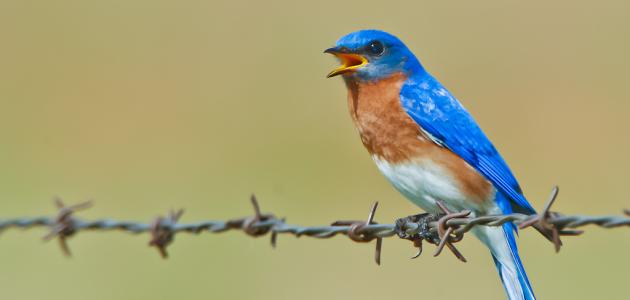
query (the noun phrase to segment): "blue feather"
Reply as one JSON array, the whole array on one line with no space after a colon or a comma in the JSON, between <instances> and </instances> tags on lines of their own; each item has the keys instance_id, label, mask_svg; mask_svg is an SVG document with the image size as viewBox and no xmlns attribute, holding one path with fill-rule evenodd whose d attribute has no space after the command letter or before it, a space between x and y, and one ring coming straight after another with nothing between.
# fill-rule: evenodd
<instances>
[{"instance_id":1,"label":"blue feather","mask_svg":"<svg viewBox=\"0 0 630 300\"><path fill-rule=\"evenodd\" d=\"M502 228L511 252L511 261L516 267L517 274L516 275L521 289L523 293L523 299L530 300L536 300L534 293L519 256L514 234L515 232L513 229L512 223L505 223ZM498 271L499 271L499 275L502 281L504 280L503 268L504 262L498 259L493 254L493 258ZM506 282L503 282L505 287L507 288ZM508 295L510 292L508 290Z\"/></svg>"},{"instance_id":2,"label":"blue feather","mask_svg":"<svg viewBox=\"0 0 630 300\"><path fill-rule=\"evenodd\" d=\"M471 116L453 95L445 89L436 79L426 72L414 72L402 87L400 94L402 107L415 122L441 144L457 154L476 170L482 174L496 187L498 191L509 199L514 211L529 214L535 213L534 209L525 198L517 181L502 157Z\"/></svg>"}]
</instances>

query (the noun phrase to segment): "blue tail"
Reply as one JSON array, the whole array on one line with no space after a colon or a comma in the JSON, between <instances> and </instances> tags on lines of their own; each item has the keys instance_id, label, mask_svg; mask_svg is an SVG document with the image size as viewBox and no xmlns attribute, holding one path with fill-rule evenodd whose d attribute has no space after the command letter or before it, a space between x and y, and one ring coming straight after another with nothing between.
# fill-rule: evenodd
<instances>
[{"instance_id":1,"label":"blue tail","mask_svg":"<svg viewBox=\"0 0 630 300\"><path fill-rule=\"evenodd\" d=\"M490 241L494 245L490 246L495 264L500 277L510 300L534 300L536 299L519 256L516 244L515 237L514 225L510 223L506 223L500 228L502 236L497 233L491 234Z\"/></svg>"},{"instance_id":2,"label":"blue tail","mask_svg":"<svg viewBox=\"0 0 630 300\"><path fill-rule=\"evenodd\" d=\"M509 300L536 300L535 296L519 257L515 239L514 225L511 223L506 223L501 227L484 227L480 226L474 229L474 231L478 238L487 245L490 250L498 272Z\"/></svg>"}]
</instances>

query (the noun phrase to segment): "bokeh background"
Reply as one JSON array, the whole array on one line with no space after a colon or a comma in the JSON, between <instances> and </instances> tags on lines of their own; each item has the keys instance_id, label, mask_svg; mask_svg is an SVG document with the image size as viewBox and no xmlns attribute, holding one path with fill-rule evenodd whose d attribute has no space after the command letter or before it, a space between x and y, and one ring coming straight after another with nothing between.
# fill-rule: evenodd
<instances>
[{"instance_id":1,"label":"bokeh background","mask_svg":"<svg viewBox=\"0 0 630 300\"><path fill-rule=\"evenodd\" d=\"M186 208L183 221L226 218L252 214L247 197L255 191L265 209L304 225L322 225L334 220L364 218L373 200L382 201L376 219L383 222L419 212L383 180L359 141L346 110L345 89L340 79L326 80L325 75L337 62L321 53L341 35L361 28L379 28L398 34L425 64L471 111L511 165L534 207L541 207L553 183L562 189L556 209L571 214L615 214L630 206L627 192L630 164L630 91L630 2L623 0L589 1L356 1L24 1L0 0L0 218L52 214L52 198L57 195L72 203L94 198L96 206L80 215L87 218L107 217L148 221L171 208ZM325 241L281 236L276 251L269 247L267 238L251 239L240 233L195 236L179 234L165 262L147 244L148 237L114 233L85 233L70 239L74 257L65 259L55 243L42 243L43 230L7 231L0 236L0 298L5 299L450 299L505 299L489 253L472 237L459 246L470 262L464 265L448 254L435 259L428 254L412 262L408 258L414 251L408 242L392 239L385 241L382 267L372 263L373 245L354 244L341 237ZM523 231L519 240L522 256L537 295L542 299L627 299L629 231L591 228L581 238L567 238L560 255L535 232Z\"/></svg>"}]
</instances>

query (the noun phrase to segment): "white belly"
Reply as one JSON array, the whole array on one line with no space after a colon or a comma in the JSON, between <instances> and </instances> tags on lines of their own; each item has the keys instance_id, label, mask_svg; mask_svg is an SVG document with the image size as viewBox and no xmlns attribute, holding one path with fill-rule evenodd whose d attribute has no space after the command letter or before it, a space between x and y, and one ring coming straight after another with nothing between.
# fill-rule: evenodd
<instances>
[{"instance_id":1,"label":"white belly","mask_svg":"<svg viewBox=\"0 0 630 300\"><path fill-rule=\"evenodd\" d=\"M374 156L373 159L381 172L393 185L400 192L411 201L427 212L441 212L436 204L437 200L442 201L447 207L453 211L470 210L474 212L486 211L492 207L483 207L469 200L456 181L456 177L447 170L434 163L428 158L406 163L396 164L391 164ZM484 201L494 207L493 201Z\"/></svg>"}]
</instances>

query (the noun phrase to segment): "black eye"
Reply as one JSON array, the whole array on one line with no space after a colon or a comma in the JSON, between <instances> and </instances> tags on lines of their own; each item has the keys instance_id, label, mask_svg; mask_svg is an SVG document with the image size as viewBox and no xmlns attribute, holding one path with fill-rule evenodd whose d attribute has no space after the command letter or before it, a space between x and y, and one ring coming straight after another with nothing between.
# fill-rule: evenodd
<instances>
[{"instance_id":1,"label":"black eye","mask_svg":"<svg viewBox=\"0 0 630 300\"><path fill-rule=\"evenodd\" d=\"M379 55L383 54L384 50L384 48L383 44L379 41L373 41L368 45L367 49L371 54L375 55Z\"/></svg>"}]
</instances>

